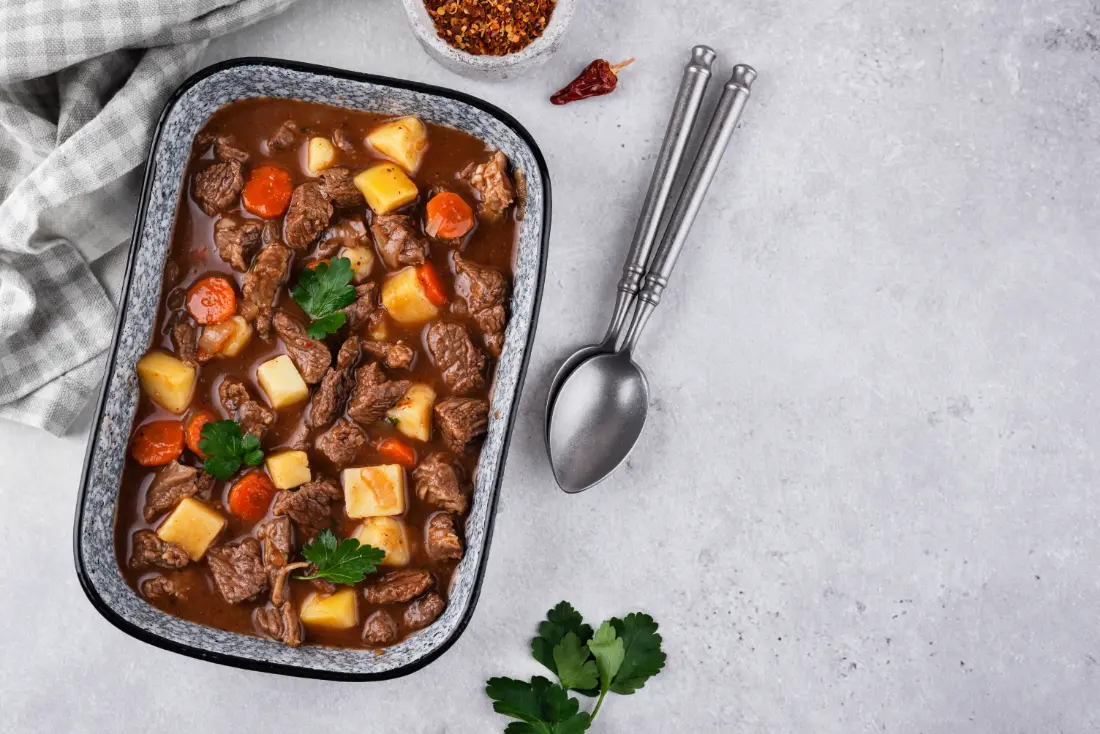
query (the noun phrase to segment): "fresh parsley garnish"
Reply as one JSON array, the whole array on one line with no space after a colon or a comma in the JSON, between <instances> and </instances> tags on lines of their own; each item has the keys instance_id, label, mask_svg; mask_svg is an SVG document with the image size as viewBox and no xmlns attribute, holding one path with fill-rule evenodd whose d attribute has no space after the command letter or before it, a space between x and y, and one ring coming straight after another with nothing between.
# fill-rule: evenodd
<instances>
[{"instance_id":1,"label":"fresh parsley garnish","mask_svg":"<svg viewBox=\"0 0 1100 734\"><path fill-rule=\"evenodd\" d=\"M400 421L397 417L387 416L385 420L391 424L391 425L395 426L399 425Z\"/></svg>"},{"instance_id":2,"label":"fresh parsley garnish","mask_svg":"<svg viewBox=\"0 0 1100 734\"><path fill-rule=\"evenodd\" d=\"M339 311L356 300L356 291L351 282L354 276L350 259L342 257L333 259L328 263L322 262L302 270L299 276L297 285L291 289L291 294L294 299L310 317L312 322L307 329L308 337L315 339L322 339L328 334L334 333L346 322L346 314Z\"/></svg>"},{"instance_id":3,"label":"fresh parsley garnish","mask_svg":"<svg viewBox=\"0 0 1100 734\"><path fill-rule=\"evenodd\" d=\"M506 716L517 719L524 723L511 723L506 729L506 734L580 734L589 728L592 719L588 713L579 711L578 700L569 697L565 689L543 677L537 675L528 682L502 677L492 678L487 682L486 693L494 701L493 710Z\"/></svg>"},{"instance_id":4,"label":"fresh parsley garnish","mask_svg":"<svg viewBox=\"0 0 1100 734\"><path fill-rule=\"evenodd\" d=\"M252 434L243 434L240 425L233 419L206 423L200 433L199 449L208 456L204 463L204 471L221 480L226 480L239 470L243 463L254 467L263 461L264 455L258 437Z\"/></svg>"},{"instance_id":5,"label":"fresh parsley garnish","mask_svg":"<svg viewBox=\"0 0 1100 734\"><path fill-rule=\"evenodd\" d=\"M606 621L594 632L571 605L563 601L550 610L531 643L532 656L557 675L560 685L538 675L529 682L507 678L493 678L488 681L485 692L494 702L494 711L518 720L508 725L504 734L579 734L589 729L609 692L624 695L632 694L663 668L666 658L662 650L658 626L649 615L636 613ZM591 714L581 711L579 702L567 694L571 691L599 698Z\"/></svg>"},{"instance_id":6,"label":"fresh parsley garnish","mask_svg":"<svg viewBox=\"0 0 1100 734\"><path fill-rule=\"evenodd\" d=\"M315 566L316 571L309 575L297 577L304 579L325 579L338 584L353 585L363 580L366 574L373 572L386 555L384 551L369 545L361 545L357 539L351 538L338 541L334 533L326 528L313 541L302 548L302 555Z\"/></svg>"}]
</instances>

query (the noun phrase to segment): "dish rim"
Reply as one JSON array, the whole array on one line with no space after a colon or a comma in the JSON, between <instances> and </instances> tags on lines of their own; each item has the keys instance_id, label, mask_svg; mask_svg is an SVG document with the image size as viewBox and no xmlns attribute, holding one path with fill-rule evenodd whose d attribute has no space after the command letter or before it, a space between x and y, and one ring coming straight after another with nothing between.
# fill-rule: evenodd
<instances>
[{"instance_id":1,"label":"dish rim","mask_svg":"<svg viewBox=\"0 0 1100 734\"><path fill-rule=\"evenodd\" d=\"M355 682L391 680L416 672L439 658L462 636L477 606L488 560L505 468L537 330L547 264L552 210L550 172L540 148L527 129L511 115L495 105L463 92L423 83L296 61L250 56L219 62L199 70L186 79L167 99L156 124L147 153L144 174L119 297L118 310L101 386L86 447L75 511L73 535L73 552L77 578L84 593L95 609L114 626L134 638L168 651L230 667L303 678ZM500 465L493 487L487 514L484 557L475 569L470 600L452 634L432 650L412 662L381 672L355 673L297 666L228 654L177 642L135 625L122 616L99 595L85 566L81 543L91 463L100 432L111 375L115 368L119 342L129 300L136 252L145 223L156 167L153 155L160 141L167 118L182 96L194 86L211 76L237 67L258 65L328 76L431 95L463 103L495 118L514 132L528 147L539 169L543 188L542 227L539 233L538 275L535 281L532 316L516 381L514 403L503 432Z\"/></svg>"}]
</instances>

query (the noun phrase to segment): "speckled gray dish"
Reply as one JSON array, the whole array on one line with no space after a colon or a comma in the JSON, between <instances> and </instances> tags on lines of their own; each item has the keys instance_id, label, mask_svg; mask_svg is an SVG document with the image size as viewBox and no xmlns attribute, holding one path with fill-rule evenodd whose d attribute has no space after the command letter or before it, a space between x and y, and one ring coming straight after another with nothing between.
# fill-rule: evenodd
<instances>
[{"instance_id":1,"label":"speckled gray dish","mask_svg":"<svg viewBox=\"0 0 1100 734\"><path fill-rule=\"evenodd\" d=\"M414 33L426 52L444 67L454 72L468 77L490 81L501 81L516 77L544 63L560 45L564 34L574 13L576 0L557 0L554 10L542 35L520 51L502 56L474 55L453 47L439 37L423 0L402 0L409 21Z\"/></svg>"},{"instance_id":2,"label":"speckled gray dish","mask_svg":"<svg viewBox=\"0 0 1100 734\"><path fill-rule=\"evenodd\" d=\"M543 281L550 216L550 182L544 159L528 133L506 113L475 98L438 88L307 65L264 59L241 59L207 68L184 83L166 106L153 141L131 247L120 313L106 379L88 449L74 531L76 566L82 586L95 607L114 625L148 643L205 660L274 673L345 680L375 680L405 675L427 664L444 652L463 631L474 609L483 575L508 444L533 339ZM273 641L211 628L162 613L141 599L126 583L116 562L114 535L120 480L139 394L134 365L149 346L161 293L162 271L168 253L187 160L194 136L214 111L235 100L262 96L291 98L392 115L417 115L427 121L460 129L503 151L526 174L528 203L517 246L511 316L493 390L491 419L474 482L472 505L467 521L467 551L456 572L447 609L435 624L384 652L312 646L291 649Z\"/></svg>"}]
</instances>

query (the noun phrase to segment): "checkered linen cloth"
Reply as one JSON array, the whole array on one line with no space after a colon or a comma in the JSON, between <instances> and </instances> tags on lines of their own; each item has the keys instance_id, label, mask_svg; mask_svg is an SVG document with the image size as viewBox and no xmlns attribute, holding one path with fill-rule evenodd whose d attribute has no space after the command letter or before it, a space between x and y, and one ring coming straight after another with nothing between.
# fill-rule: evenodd
<instances>
[{"instance_id":1,"label":"checkered linen cloth","mask_svg":"<svg viewBox=\"0 0 1100 734\"><path fill-rule=\"evenodd\" d=\"M11 0L0 3L0 417L63 434L97 391L115 320L115 305L88 266L129 238L140 181L140 166L147 154L152 131L168 95L193 71L210 39L282 11L295 0Z\"/></svg>"}]
</instances>

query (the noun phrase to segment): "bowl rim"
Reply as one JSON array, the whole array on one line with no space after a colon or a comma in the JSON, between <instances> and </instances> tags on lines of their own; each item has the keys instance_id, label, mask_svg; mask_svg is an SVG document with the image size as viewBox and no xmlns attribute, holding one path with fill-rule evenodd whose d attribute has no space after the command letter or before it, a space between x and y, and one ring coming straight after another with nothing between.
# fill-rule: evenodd
<instances>
[{"instance_id":1,"label":"bowl rim","mask_svg":"<svg viewBox=\"0 0 1100 734\"><path fill-rule=\"evenodd\" d=\"M390 680L414 673L439 658L462 636L477 606L488 561L498 504L514 426L535 340L547 265L552 208L550 172L541 150L529 132L511 115L495 105L463 92L417 82L309 63L250 55L219 62L193 73L168 97L154 129L146 157L144 174L119 298L114 330L86 448L75 511L73 531L73 551L76 574L81 588L95 609L111 624L132 637L159 648L193 658L230 667L302 678L355 682ZM543 185L543 216L538 259L539 271L534 288L532 317L515 386L516 399L503 433L500 466L488 507L484 557L475 569L470 600L452 634L428 653L407 664L383 672L355 673L305 667L238 656L180 643L145 630L126 619L101 597L85 565L81 542L91 464L101 427L101 418L117 356L122 325L127 311L137 249L145 223L156 168L151 157L161 140L166 120L180 98L195 85L216 74L239 67L259 65L329 76L437 96L466 104L494 117L514 132L528 147L538 167Z\"/></svg>"},{"instance_id":2,"label":"bowl rim","mask_svg":"<svg viewBox=\"0 0 1100 734\"><path fill-rule=\"evenodd\" d=\"M422 0L401 0L414 33L422 43L427 44L435 53L450 57L473 70L484 71L496 71L521 66L551 49L568 27L576 5L575 0L556 0L554 10L543 33L520 51L502 55L477 55L450 45L435 33L435 26Z\"/></svg>"}]
</instances>

